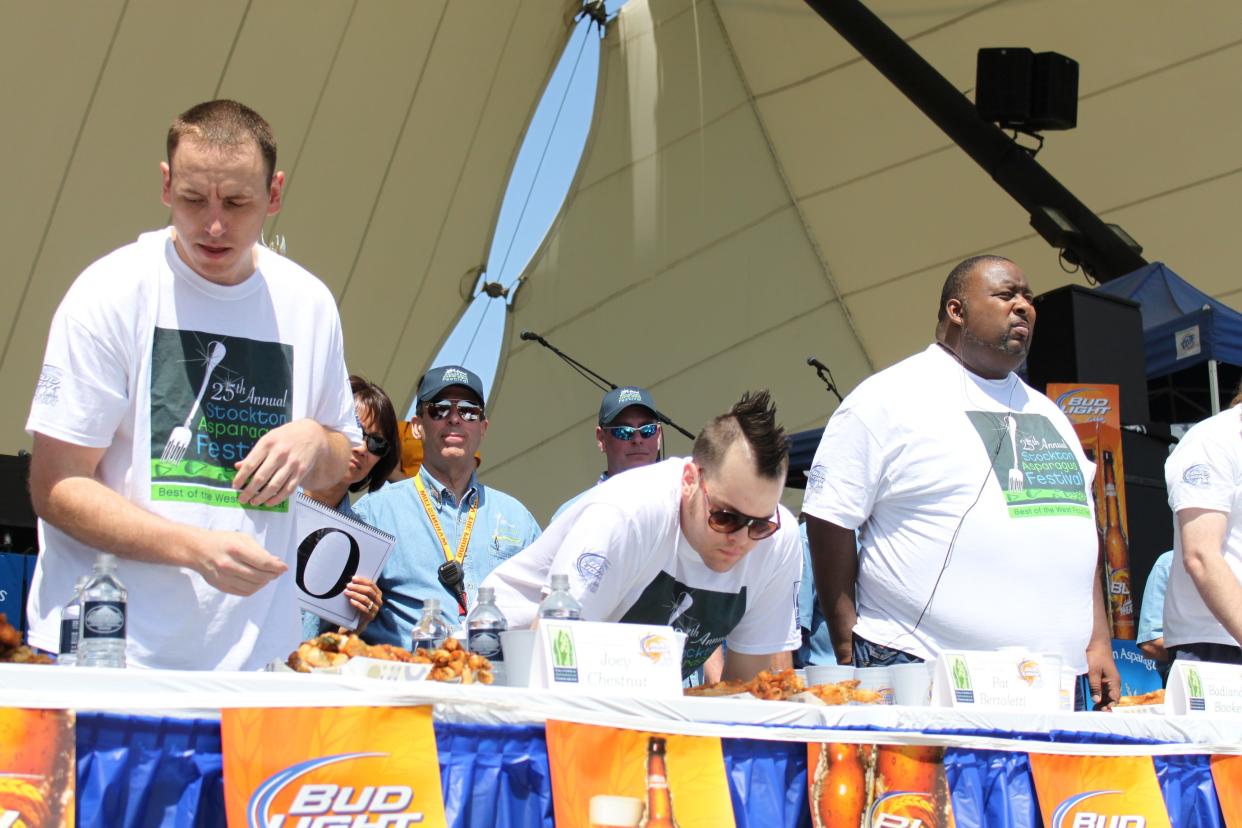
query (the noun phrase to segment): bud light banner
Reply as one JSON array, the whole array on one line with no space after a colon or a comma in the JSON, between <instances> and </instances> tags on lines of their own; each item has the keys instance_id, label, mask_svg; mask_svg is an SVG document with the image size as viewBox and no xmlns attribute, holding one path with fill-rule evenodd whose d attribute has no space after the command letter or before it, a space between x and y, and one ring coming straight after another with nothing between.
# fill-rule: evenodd
<instances>
[{"instance_id":1,"label":"bud light banner","mask_svg":"<svg viewBox=\"0 0 1242 828\"><path fill-rule=\"evenodd\" d=\"M0 828L70 828L75 825L75 716L72 711L0 708Z\"/></svg>"},{"instance_id":2,"label":"bud light banner","mask_svg":"<svg viewBox=\"0 0 1242 828\"><path fill-rule=\"evenodd\" d=\"M439 766L430 707L353 708L286 708L224 709L221 722L224 757L225 798L229 828L323 828L327 826L446 827Z\"/></svg>"},{"instance_id":3,"label":"bud light banner","mask_svg":"<svg viewBox=\"0 0 1242 828\"><path fill-rule=\"evenodd\" d=\"M1030 753L1029 760L1039 805L1047 828L1170 828L1170 820L1151 757L1141 756L1115 756L1105 757L1053 755Z\"/></svg>"},{"instance_id":4,"label":"bud light banner","mask_svg":"<svg viewBox=\"0 0 1242 828\"><path fill-rule=\"evenodd\" d=\"M546 734L556 823L557 828L634 828L640 825L650 828L713 828L736 825L720 739L715 737L670 735L548 720Z\"/></svg>"},{"instance_id":5,"label":"bud light banner","mask_svg":"<svg viewBox=\"0 0 1242 828\"><path fill-rule=\"evenodd\" d=\"M1210 763L1211 775L1221 809L1225 824L1229 828L1242 828L1242 756L1234 756L1217 755L1211 757Z\"/></svg>"},{"instance_id":6,"label":"bud light banner","mask_svg":"<svg viewBox=\"0 0 1242 828\"><path fill-rule=\"evenodd\" d=\"M809 743L807 777L813 828L952 828L954 823L943 761L945 748L934 746Z\"/></svg>"}]
</instances>

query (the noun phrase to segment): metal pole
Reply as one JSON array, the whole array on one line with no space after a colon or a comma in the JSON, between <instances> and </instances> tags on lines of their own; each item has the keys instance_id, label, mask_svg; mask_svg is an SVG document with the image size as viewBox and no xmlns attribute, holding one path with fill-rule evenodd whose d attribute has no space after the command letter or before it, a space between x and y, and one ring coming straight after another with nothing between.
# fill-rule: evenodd
<instances>
[{"instance_id":1,"label":"metal pole","mask_svg":"<svg viewBox=\"0 0 1242 828\"><path fill-rule=\"evenodd\" d=\"M1213 416L1220 412L1220 399L1218 369L1217 361L1211 358L1208 362L1209 388L1209 392L1211 400L1211 412Z\"/></svg>"},{"instance_id":2,"label":"metal pole","mask_svg":"<svg viewBox=\"0 0 1242 828\"><path fill-rule=\"evenodd\" d=\"M1143 267L1147 262L1021 147L995 125L982 120L972 103L933 67L858 0L804 0L811 7L975 161L1030 214L1041 208L1055 208L1081 232L1084 242L1069 249L1096 279L1108 281Z\"/></svg>"}]
</instances>

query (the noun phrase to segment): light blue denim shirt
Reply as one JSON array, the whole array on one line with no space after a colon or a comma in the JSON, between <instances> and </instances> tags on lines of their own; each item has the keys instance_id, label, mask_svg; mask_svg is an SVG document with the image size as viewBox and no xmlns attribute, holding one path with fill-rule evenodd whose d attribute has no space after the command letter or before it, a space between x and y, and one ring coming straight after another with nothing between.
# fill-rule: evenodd
<instances>
[{"instance_id":1,"label":"light blue denim shirt","mask_svg":"<svg viewBox=\"0 0 1242 828\"><path fill-rule=\"evenodd\" d=\"M1164 601L1168 583L1170 566L1173 559L1173 551L1169 550L1159 556L1154 563L1144 588L1136 639L1140 643L1163 637L1163 621Z\"/></svg>"},{"instance_id":2,"label":"light blue denim shirt","mask_svg":"<svg viewBox=\"0 0 1242 828\"><path fill-rule=\"evenodd\" d=\"M385 486L359 500L353 508L359 519L396 537L396 543L378 582L384 602L376 619L369 624L362 637L367 641L410 647L412 630L421 616L423 602L428 598L438 598L450 628L457 629L464 619L459 617L456 598L438 581L437 570L447 560L412 478ZM541 529L529 511L517 499L480 483L474 475L460 503L424 466L418 470L452 552L456 552L472 506L477 497L478 511L463 563L464 583L470 608L475 605L477 586L496 566L537 539Z\"/></svg>"}]
</instances>

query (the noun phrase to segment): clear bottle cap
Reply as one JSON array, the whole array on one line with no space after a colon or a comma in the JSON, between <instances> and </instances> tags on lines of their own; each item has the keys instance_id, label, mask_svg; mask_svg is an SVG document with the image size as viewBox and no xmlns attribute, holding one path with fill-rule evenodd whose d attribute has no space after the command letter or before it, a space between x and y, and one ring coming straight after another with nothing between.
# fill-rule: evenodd
<instances>
[{"instance_id":1,"label":"clear bottle cap","mask_svg":"<svg viewBox=\"0 0 1242 828\"><path fill-rule=\"evenodd\" d=\"M494 602L495 595L494 588L490 587L479 587L477 591L477 603L490 603Z\"/></svg>"},{"instance_id":2,"label":"clear bottle cap","mask_svg":"<svg viewBox=\"0 0 1242 828\"><path fill-rule=\"evenodd\" d=\"M440 609L440 603L439 599L433 598L429 598L424 600L422 608L424 613L431 612L438 612Z\"/></svg>"},{"instance_id":3,"label":"clear bottle cap","mask_svg":"<svg viewBox=\"0 0 1242 828\"><path fill-rule=\"evenodd\" d=\"M98 554L95 564L96 569L101 570L114 569L116 565L117 560L116 556L110 553L102 552Z\"/></svg>"},{"instance_id":4,"label":"clear bottle cap","mask_svg":"<svg viewBox=\"0 0 1242 828\"><path fill-rule=\"evenodd\" d=\"M569 578L568 574L560 573L560 574L551 574L550 585L552 590L568 590L569 586Z\"/></svg>"}]
</instances>

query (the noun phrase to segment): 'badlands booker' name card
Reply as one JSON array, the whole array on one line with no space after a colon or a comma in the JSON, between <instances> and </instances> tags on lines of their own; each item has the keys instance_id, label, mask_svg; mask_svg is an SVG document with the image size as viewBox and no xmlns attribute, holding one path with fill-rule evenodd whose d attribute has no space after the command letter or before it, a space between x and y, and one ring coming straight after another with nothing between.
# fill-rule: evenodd
<instances>
[{"instance_id":1,"label":"'badlands booker' name card","mask_svg":"<svg viewBox=\"0 0 1242 828\"><path fill-rule=\"evenodd\" d=\"M937 662L933 694L936 703L940 706L1038 711L1057 711L1061 705L1061 666L1058 658L1035 653L1012 651L989 652L957 651L942 653Z\"/></svg>"},{"instance_id":2,"label":"'badlands booker' name card","mask_svg":"<svg viewBox=\"0 0 1242 828\"><path fill-rule=\"evenodd\" d=\"M1166 700L1167 712L1172 714L1203 713L1215 715L1242 715L1242 666L1221 663L1175 660L1169 676Z\"/></svg>"},{"instance_id":3,"label":"'badlands booker' name card","mask_svg":"<svg viewBox=\"0 0 1242 828\"><path fill-rule=\"evenodd\" d=\"M537 629L530 674L530 686L597 695L658 696L680 697L682 693L681 659L682 641L671 627L663 626L575 621L557 621L542 619Z\"/></svg>"}]
</instances>

